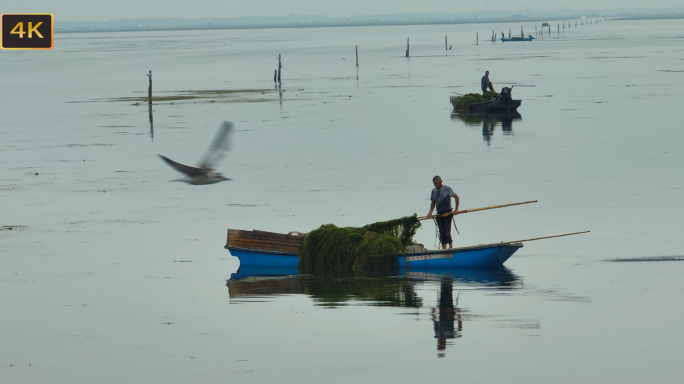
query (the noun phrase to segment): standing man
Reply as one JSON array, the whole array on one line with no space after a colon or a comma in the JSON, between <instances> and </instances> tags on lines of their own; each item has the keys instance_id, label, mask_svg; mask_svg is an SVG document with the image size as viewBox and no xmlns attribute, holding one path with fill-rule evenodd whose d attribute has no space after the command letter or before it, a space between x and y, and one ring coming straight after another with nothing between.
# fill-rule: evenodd
<instances>
[{"instance_id":1,"label":"standing man","mask_svg":"<svg viewBox=\"0 0 684 384\"><path fill-rule=\"evenodd\" d=\"M481 88L483 93L485 93L487 89L489 81L489 71L486 71L485 75L482 77L481 82Z\"/></svg>"},{"instance_id":2,"label":"standing man","mask_svg":"<svg viewBox=\"0 0 684 384\"><path fill-rule=\"evenodd\" d=\"M457 213L459 205L459 196L449 187L443 185L442 180L440 176L435 176L433 179L434 188L431 193L431 203L429 212L427 216L432 218L432 213L436 207L438 215L451 212L451 197L455 198L455 208L453 211L454 215ZM453 248L453 241L450 233L451 225L453 218L452 214L447 216L440 216L436 218L440 236L440 241L442 245L442 249L447 249L447 244L449 244L449 248Z\"/></svg>"}]
</instances>

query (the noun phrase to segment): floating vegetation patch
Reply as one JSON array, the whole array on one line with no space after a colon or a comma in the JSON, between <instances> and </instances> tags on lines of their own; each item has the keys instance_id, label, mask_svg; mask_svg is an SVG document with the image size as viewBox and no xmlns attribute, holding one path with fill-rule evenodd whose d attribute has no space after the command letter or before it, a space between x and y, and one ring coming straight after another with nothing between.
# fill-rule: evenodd
<instances>
[{"instance_id":1,"label":"floating vegetation patch","mask_svg":"<svg viewBox=\"0 0 684 384\"><path fill-rule=\"evenodd\" d=\"M476 93L472 93L461 96L462 97L452 99L452 104L454 109L465 112L469 111L471 105L484 102L493 99L500 99L500 94L496 92L488 91L483 94Z\"/></svg>"},{"instance_id":2,"label":"floating vegetation patch","mask_svg":"<svg viewBox=\"0 0 684 384\"><path fill-rule=\"evenodd\" d=\"M274 98L265 98L257 96L279 92L274 89L216 89L214 90L201 90L173 91L171 95L157 96L152 97L152 102L168 102L179 101L196 100L208 102L260 102L277 100ZM148 102L148 95L143 96L123 97L106 99L103 101L121 102L144 103ZM103 100L94 100L98 102Z\"/></svg>"},{"instance_id":3,"label":"floating vegetation patch","mask_svg":"<svg viewBox=\"0 0 684 384\"><path fill-rule=\"evenodd\" d=\"M631 258L627 258L609 259L605 261L612 262L648 262L671 261L684 261L684 256L657 256L653 257L647 257Z\"/></svg>"},{"instance_id":4,"label":"floating vegetation patch","mask_svg":"<svg viewBox=\"0 0 684 384\"><path fill-rule=\"evenodd\" d=\"M415 215L402 218L370 224L363 227L348 227L340 228L332 224L323 225L319 228L306 234L302 242L299 260L299 267L306 272L331 270L344 271L350 270L359 271L378 271L398 268L397 256L407 253L405 246L413 244L413 237L421 224Z\"/></svg>"},{"instance_id":5,"label":"floating vegetation patch","mask_svg":"<svg viewBox=\"0 0 684 384\"><path fill-rule=\"evenodd\" d=\"M24 225L3 225L1 226L0 227L0 231L7 231L20 229L28 227Z\"/></svg>"}]
</instances>

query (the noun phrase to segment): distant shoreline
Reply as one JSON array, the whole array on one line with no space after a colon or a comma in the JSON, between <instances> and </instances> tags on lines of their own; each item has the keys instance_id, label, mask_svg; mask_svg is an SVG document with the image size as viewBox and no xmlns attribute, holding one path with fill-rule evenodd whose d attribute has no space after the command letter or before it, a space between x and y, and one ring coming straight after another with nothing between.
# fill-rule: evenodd
<instances>
[{"instance_id":1,"label":"distant shoreline","mask_svg":"<svg viewBox=\"0 0 684 384\"><path fill-rule=\"evenodd\" d=\"M55 28L55 33L111 32L159 31L207 30L253 29L313 28L338 27L348 27L395 26L430 25L488 24L497 23L519 23L540 22L560 23L568 21L583 21L576 16L569 16L560 18L536 17L512 17L485 19L467 19L389 20L385 21L375 20L341 21L321 21L299 22L265 23L235 24L226 24L212 23L188 25L148 26L143 25L135 26L103 27L91 27ZM586 20L606 19L610 21L619 20L603 16L597 16ZM678 17L684 19L684 13Z\"/></svg>"},{"instance_id":2,"label":"distant shoreline","mask_svg":"<svg viewBox=\"0 0 684 384\"><path fill-rule=\"evenodd\" d=\"M467 18L438 18L432 17L403 19L382 17L375 19L362 19L358 18L348 19L298 20L259 22L236 22L231 20L208 22L204 19L171 20L168 25L162 25L164 19L139 19L140 23L135 24L136 20L130 20L128 25L101 25L65 27L56 26L55 32L60 33L104 32L167 31L206 30L259 29L312 28L339 27L407 26L422 25L451 25L474 24L548 22L552 24L573 21L579 22L603 19L607 21L658 20L684 19L684 12L662 14L606 14L602 15L590 14L519 16L483 17ZM153 21L156 25L145 24ZM74 24L74 22L65 22L65 24ZM587 19L580 19L585 15Z\"/></svg>"}]
</instances>

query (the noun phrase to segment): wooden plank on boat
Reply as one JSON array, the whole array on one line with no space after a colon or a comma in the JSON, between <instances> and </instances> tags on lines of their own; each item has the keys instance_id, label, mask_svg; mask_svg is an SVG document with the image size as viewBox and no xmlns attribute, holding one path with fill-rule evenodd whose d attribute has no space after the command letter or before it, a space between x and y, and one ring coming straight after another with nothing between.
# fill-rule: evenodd
<instances>
[{"instance_id":1,"label":"wooden plank on boat","mask_svg":"<svg viewBox=\"0 0 684 384\"><path fill-rule=\"evenodd\" d=\"M303 238L297 237L292 236L287 238L275 237L264 236L258 235L246 235L242 234L238 235L231 234L229 234L229 238L246 239L258 240L269 241L274 241L282 243L297 244L301 244Z\"/></svg>"},{"instance_id":2,"label":"wooden plank on boat","mask_svg":"<svg viewBox=\"0 0 684 384\"><path fill-rule=\"evenodd\" d=\"M268 247L285 249L299 251L301 247L298 245L292 245L282 244L271 242L266 242L252 241L241 239L237 240L229 240L227 244L230 246L242 246L247 247L253 249L260 249L264 247Z\"/></svg>"},{"instance_id":3,"label":"wooden plank on boat","mask_svg":"<svg viewBox=\"0 0 684 384\"><path fill-rule=\"evenodd\" d=\"M274 252L285 253L290 254L299 255L300 251L299 249L291 248L287 248L264 245L256 247L250 245L242 244L231 244L226 247L229 248L237 248L242 249L251 250L255 252L267 252L265 251Z\"/></svg>"},{"instance_id":4,"label":"wooden plank on boat","mask_svg":"<svg viewBox=\"0 0 684 384\"><path fill-rule=\"evenodd\" d=\"M258 248L259 245L266 245L279 246L299 249L301 247L301 243L292 243L276 241L255 239L235 238L229 238L227 243L236 243L249 244L253 246Z\"/></svg>"},{"instance_id":5,"label":"wooden plank on boat","mask_svg":"<svg viewBox=\"0 0 684 384\"><path fill-rule=\"evenodd\" d=\"M296 242L290 242L275 240L252 239L248 238L236 238L230 237L227 241L237 241L249 243L260 244L260 243L265 244L269 244L287 246L297 247L302 246L300 242L294 243Z\"/></svg>"},{"instance_id":6,"label":"wooden plank on boat","mask_svg":"<svg viewBox=\"0 0 684 384\"><path fill-rule=\"evenodd\" d=\"M257 247L247 244L227 244L228 247L249 249L256 251L268 251L288 253L295 254L299 255L299 248L287 248L275 246L267 245L261 245Z\"/></svg>"},{"instance_id":7,"label":"wooden plank on boat","mask_svg":"<svg viewBox=\"0 0 684 384\"><path fill-rule=\"evenodd\" d=\"M260 231L248 231L234 230L230 229L228 233L228 238L244 238L257 239L270 240L283 241L295 243L301 243L303 236L297 236L280 234L276 234L268 232Z\"/></svg>"},{"instance_id":8,"label":"wooden plank on boat","mask_svg":"<svg viewBox=\"0 0 684 384\"><path fill-rule=\"evenodd\" d=\"M299 247L302 245L299 243L291 243L279 241L267 240L256 239L238 238L229 238L228 241L231 242L238 242L256 244L267 244L284 246L293 247Z\"/></svg>"}]
</instances>

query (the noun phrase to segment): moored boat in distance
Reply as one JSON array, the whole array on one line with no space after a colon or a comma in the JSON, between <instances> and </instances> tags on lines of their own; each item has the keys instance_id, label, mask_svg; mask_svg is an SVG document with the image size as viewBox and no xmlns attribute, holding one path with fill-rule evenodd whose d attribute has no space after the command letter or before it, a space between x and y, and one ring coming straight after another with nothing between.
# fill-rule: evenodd
<instances>
[{"instance_id":1,"label":"moored boat in distance","mask_svg":"<svg viewBox=\"0 0 684 384\"><path fill-rule=\"evenodd\" d=\"M535 38L531 36L526 37L528 38L519 37L503 38L500 40L503 42L526 41L533 41Z\"/></svg>"}]
</instances>

